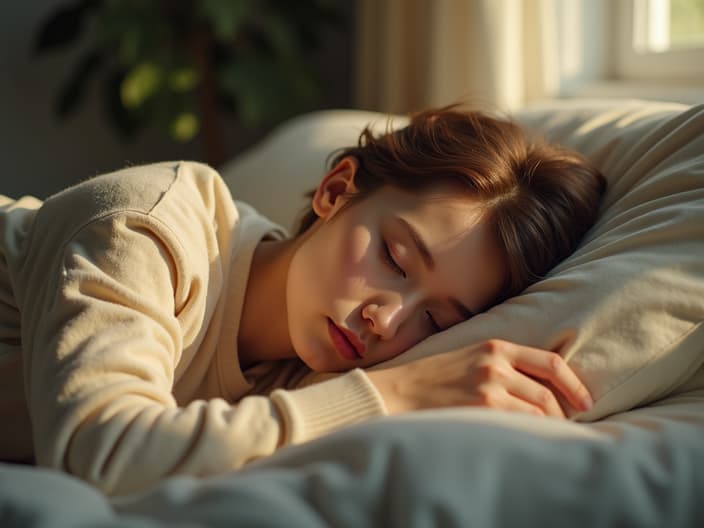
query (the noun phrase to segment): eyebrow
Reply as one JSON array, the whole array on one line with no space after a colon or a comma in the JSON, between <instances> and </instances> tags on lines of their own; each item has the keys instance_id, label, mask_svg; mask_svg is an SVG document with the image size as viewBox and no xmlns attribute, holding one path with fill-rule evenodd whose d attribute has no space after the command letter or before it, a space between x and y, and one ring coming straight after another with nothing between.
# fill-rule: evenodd
<instances>
[{"instance_id":1,"label":"eyebrow","mask_svg":"<svg viewBox=\"0 0 704 528\"><path fill-rule=\"evenodd\" d=\"M435 269L435 260L424 241L416 229L404 219L400 217L396 217L397 222L404 228L412 240L416 249L420 255L426 268L431 271ZM448 300L455 310L465 319L467 319L477 314L468 308L455 297L449 297Z\"/></svg>"}]
</instances>

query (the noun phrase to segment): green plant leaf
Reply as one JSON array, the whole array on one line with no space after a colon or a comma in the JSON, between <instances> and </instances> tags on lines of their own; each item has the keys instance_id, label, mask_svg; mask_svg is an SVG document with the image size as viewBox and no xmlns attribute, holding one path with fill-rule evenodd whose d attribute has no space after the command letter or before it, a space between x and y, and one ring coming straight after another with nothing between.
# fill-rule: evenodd
<instances>
[{"instance_id":1,"label":"green plant leaf","mask_svg":"<svg viewBox=\"0 0 704 528\"><path fill-rule=\"evenodd\" d=\"M151 62L143 62L131 69L127 74L121 84L120 91L121 101L125 108L132 109L139 107L147 100L155 94L161 84L163 76L163 72L159 65Z\"/></svg>"},{"instance_id":2,"label":"green plant leaf","mask_svg":"<svg viewBox=\"0 0 704 528\"><path fill-rule=\"evenodd\" d=\"M93 8L97 6L99 2L95 0L83 0L68 6L57 8L41 26L33 47L33 54L38 55L52 49L66 47L77 40L82 30L85 16Z\"/></svg>"},{"instance_id":3,"label":"green plant leaf","mask_svg":"<svg viewBox=\"0 0 704 528\"><path fill-rule=\"evenodd\" d=\"M250 0L203 0L199 2L199 7L201 15L212 25L216 39L223 41L231 41L235 36L251 10Z\"/></svg>"},{"instance_id":4,"label":"green plant leaf","mask_svg":"<svg viewBox=\"0 0 704 528\"><path fill-rule=\"evenodd\" d=\"M191 91L196 87L200 79L197 71L195 68L188 66L172 69L168 74L167 83L171 90L178 93L183 93Z\"/></svg>"},{"instance_id":5,"label":"green plant leaf","mask_svg":"<svg viewBox=\"0 0 704 528\"><path fill-rule=\"evenodd\" d=\"M300 52L300 43L294 27L291 24L282 14L272 13L261 21L261 27L269 42L273 50L280 56L290 56Z\"/></svg>"},{"instance_id":6,"label":"green plant leaf","mask_svg":"<svg viewBox=\"0 0 704 528\"><path fill-rule=\"evenodd\" d=\"M266 94L268 81L265 77L265 73L256 59L243 57L239 59L231 61L221 68L219 78L221 90L231 95L236 102L238 114L245 124L254 124L260 122L266 112L267 103L269 98Z\"/></svg>"},{"instance_id":7,"label":"green plant leaf","mask_svg":"<svg viewBox=\"0 0 704 528\"><path fill-rule=\"evenodd\" d=\"M111 123L124 139L132 138L144 125L144 121L135 112L131 112L123 106L121 99L121 88L125 75L124 70L118 69L111 72L105 78L102 87L102 96L104 111Z\"/></svg>"},{"instance_id":8,"label":"green plant leaf","mask_svg":"<svg viewBox=\"0 0 704 528\"><path fill-rule=\"evenodd\" d=\"M173 118L170 124L169 131L172 138L177 141L182 142L188 142L199 132L199 121L196 115L191 112L182 112Z\"/></svg>"},{"instance_id":9,"label":"green plant leaf","mask_svg":"<svg viewBox=\"0 0 704 528\"><path fill-rule=\"evenodd\" d=\"M123 65L127 66L138 62L142 55L144 47L143 38L143 33L138 25L134 25L126 28L119 37L118 55Z\"/></svg>"},{"instance_id":10,"label":"green plant leaf","mask_svg":"<svg viewBox=\"0 0 704 528\"><path fill-rule=\"evenodd\" d=\"M235 100L238 113L245 124L251 125L258 124L268 119L278 119L289 115L312 104L318 94L316 79L302 63L292 60L275 60L261 56L247 56L228 62L220 71L220 89Z\"/></svg>"},{"instance_id":11,"label":"green plant leaf","mask_svg":"<svg viewBox=\"0 0 704 528\"><path fill-rule=\"evenodd\" d=\"M118 59L124 67L130 67L150 57L169 40L165 34L165 15L166 7L172 2L156 2L152 0L131 1L127 0L114 0L106 3L99 14L96 29L95 38L105 46L114 48Z\"/></svg>"},{"instance_id":12,"label":"green plant leaf","mask_svg":"<svg viewBox=\"0 0 704 528\"><path fill-rule=\"evenodd\" d=\"M62 85L56 102L55 111L56 115L62 119L75 110L80 103L90 78L100 67L103 60L103 52L100 50L92 50L82 56L74 68L66 82Z\"/></svg>"},{"instance_id":13,"label":"green plant leaf","mask_svg":"<svg viewBox=\"0 0 704 528\"><path fill-rule=\"evenodd\" d=\"M297 0L295 11L290 8L290 0L270 0L272 7L270 8L278 13L296 34L301 51L309 51L319 48L324 28L328 27L338 29L346 27L347 19L340 5L340 0Z\"/></svg>"},{"instance_id":14,"label":"green plant leaf","mask_svg":"<svg viewBox=\"0 0 704 528\"><path fill-rule=\"evenodd\" d=\"M195 136L205 124L201 120L198 93L204 72L214 69L217 85L217 96L222 112L232 112L245 124L260 124L312 108L320 94L320 83L307 62L307 54L341 12L339 0L155 0L63 0L66 6L52 29L40 34L36 48L43 50L77 43L91 8L96 16L85 43L90 48L101 51L103 55L83 56L71 72L57 99L57 114L66 115L77 108L95 75L106 70L109 74L102 85L105 113L123 137L130 137L145 125L158 127L177 141L187 141Z\"/></svg>"}]
</instances>

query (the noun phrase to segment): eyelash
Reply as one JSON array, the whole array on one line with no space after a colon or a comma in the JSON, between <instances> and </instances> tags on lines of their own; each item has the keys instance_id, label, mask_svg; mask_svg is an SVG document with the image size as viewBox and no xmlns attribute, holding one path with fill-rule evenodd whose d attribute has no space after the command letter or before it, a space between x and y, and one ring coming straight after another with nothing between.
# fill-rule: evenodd
<instances>
[{"instance_id":1,"label":"eyelash","mask_svg":"<svg viewBox=\"0 0 704 528\"><path fill-rule=\"evenodd\" d=\"M425 314L426 314L431 326L432 330L437 333L438 332L442 331L442 329L435 320L430 312L426 310Z\"/></svg>"},{"instance_id":2,"label":"eyelash","mask_svg":"<svg viewBox=\"0 0 704 528\"><path fill-rule=\"evenodd\" d=\"M384 258L388 264L393 270L404 278L407 276L405 272L398 264L393 257L389 249L388 243L384 240L382 246L383 244L383 254Z\"/></svg>"},{"instance_id":3,"label":"eyelash","mask_svg":"<svg viewBox=\"0 0 704 528\"><path fill-rule=\"evenodd\" d=\"M388 245L385 239L382 244L383 248L383 255L384 259L387 263L393 270L404 278L407 276L405 272L398 264L393 257L391 253ZM440 332L442 329L435 320L430 312L431 311L426 310L425 313L432 329L435 332Z\"/></svg>"}]
</instances>

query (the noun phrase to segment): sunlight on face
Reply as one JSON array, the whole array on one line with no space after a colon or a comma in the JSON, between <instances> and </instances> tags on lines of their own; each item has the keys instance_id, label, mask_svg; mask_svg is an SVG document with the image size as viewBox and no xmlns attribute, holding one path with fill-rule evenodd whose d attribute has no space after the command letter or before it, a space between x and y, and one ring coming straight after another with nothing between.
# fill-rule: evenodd
<instances>
[{"instance_id":1,"label":"sunlight on face","mask_svg":"<svg viewBox=\"0 0 704 528\"><path fill-rule=\"evenodd\" d=\"M297 355L315 371L336 371L369 366L394 357L430 335L455 324L484 309L499 293L506 277L506 265L477 203L445 186L416 194L386 186L366 198L349 203L326 218L317 222L305 236L291 261L287 284L287 307L290 339Z\"/></svg>"}]
</instances>

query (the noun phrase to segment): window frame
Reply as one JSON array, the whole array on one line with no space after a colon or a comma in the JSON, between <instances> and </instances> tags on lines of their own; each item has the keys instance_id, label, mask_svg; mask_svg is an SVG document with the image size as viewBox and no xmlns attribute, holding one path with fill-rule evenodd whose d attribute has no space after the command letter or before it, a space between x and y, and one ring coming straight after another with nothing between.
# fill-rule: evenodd
<instances>
[{"instance_id":1,"label":"window frame","mask_svg":"<svg viewBox=\"0 0 704 528\"><path fill-rule=\"evenodd\" d=\"M683 48L677 47L659 51L647 49L644 26L648 21L650 0L620 0L617 5L614 43L617 51L614 58L613 70L614 78L620 80L638 81L699 82L704 81L704 46Z\"/></svg>"}]
</instances>

